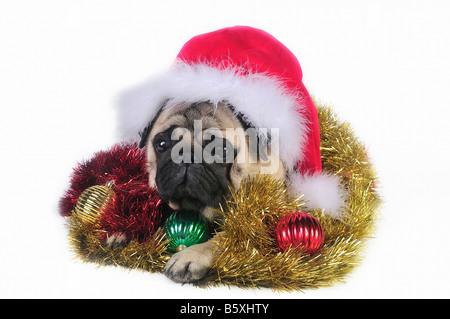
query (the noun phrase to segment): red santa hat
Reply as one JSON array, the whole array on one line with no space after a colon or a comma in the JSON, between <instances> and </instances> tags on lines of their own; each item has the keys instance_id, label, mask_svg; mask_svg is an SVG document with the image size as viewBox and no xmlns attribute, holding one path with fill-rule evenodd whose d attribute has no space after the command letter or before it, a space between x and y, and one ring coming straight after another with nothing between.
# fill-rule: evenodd
<instances>
[{"instance_id":1,"label":"red santa hat","mask_svg":"<svg viewBox=\"0 0 450 319\"><path fill-rule=\"evenodd\" d=\"M168 102L172 105L185 102L196 102L207 101L214 104L225 101L233 106L233 111L255 128L277 129L279 144L279 154L288 171L288 176L293 191L303 194L308 209L321 208L327 212L338 217L344 207L345 193L337 176L322 172L320 149L320 135L317 111L308 92L302 82L302 72L299 62L291 51L271 35L261 30L249 27L237 26L219 30L194 37L183 46L175 62L169 71L124 94L121 100L119 110L119 119L120 131L125 139L135 141L156 115L163 104Z\"/></svg>"}]
</instances>

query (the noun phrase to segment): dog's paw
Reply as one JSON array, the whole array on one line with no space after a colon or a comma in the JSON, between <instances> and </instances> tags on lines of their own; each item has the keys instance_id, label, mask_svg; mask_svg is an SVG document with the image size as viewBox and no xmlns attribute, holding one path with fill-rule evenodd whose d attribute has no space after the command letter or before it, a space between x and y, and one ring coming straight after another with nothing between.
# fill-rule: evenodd
<instances>
[{"instance_id":1,"label":"dog's paw","mask_svg":"<svg viewBox=\"0 0 450 319\"><path fill-rule=\"evenodd\" d=\"M212 263L212 248L209 242L206 243L194 245L174 254L164 267L164 275L176 282L183 283L195 282L203 278L207 273Z\"/></svg>"},{"instance_id":2,"label":"dog's paw","mask_svg":"<svg viewBox=\"0 0 450 319\"><path fill-rule=\"evenodd\" d=\"M125 233L118 232L114 232L116 233L109 234L108 233L104 243L105 246L114 247L121 246L125 246L127 242L127 238Z\"/></svg>"}]
</instances>

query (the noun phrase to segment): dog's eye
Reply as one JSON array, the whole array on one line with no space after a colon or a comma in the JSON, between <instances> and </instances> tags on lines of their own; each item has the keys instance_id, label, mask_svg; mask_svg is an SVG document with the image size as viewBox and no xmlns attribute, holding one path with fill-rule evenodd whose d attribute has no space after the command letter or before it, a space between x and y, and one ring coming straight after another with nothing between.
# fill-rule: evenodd
<instances>
[{"instance_id":1,"label":"dog's eye","mask_svg":"<svg viewBox=\"0 0 450 319\"><path fill-rule=\"evenodd\" d=\"M224 146L219 146L214 149L215 154L214 155L224 156L226 155L227 149L226 145L222 145Z\"/></svg>"},{"instance_id":2,"label":"dog's eye","mask_svg":"<svg viewBox=\"0 0 450 319\"><path fill-rule=\"evenodd\" d=\"M228 163L230 161L232 162L234 159L234 151L233 147L230 142L225 139L218 139L216 143L214 148L212 150L212 155L222 163L224 162Z\"/></svg>"},{"instance_id":3,"label":"dog's eye","mask_svg":"<svg viewBox=\"0 0 450 319\"><path fill-rule=\"evenodd\" d=\"M162 153L168 149L169 145L167 141L163 139L158 139L156 140L155 141L155 150L160 153Z\"/></svg>"}]
</instances>

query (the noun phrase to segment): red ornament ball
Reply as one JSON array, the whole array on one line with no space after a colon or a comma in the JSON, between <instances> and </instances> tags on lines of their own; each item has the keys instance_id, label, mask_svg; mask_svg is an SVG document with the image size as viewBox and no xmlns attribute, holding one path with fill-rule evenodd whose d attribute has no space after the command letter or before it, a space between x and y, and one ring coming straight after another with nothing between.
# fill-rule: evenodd
<instances>
[{"instance_id":1,"label":"red ornament ball","mask_svg":"<svg viewBox=\"0 0 450 319\"><path fill-rule=\"evenodd\" d=\"M282 218L278 223L275 230L275 234L277 246L280 251L284 251L291 247L299 249L304 249L308 254L313 255L322 247L324 240L324 234L322 226L314 216L304 212L294 212Z\"/></svg>"}]
</instances>

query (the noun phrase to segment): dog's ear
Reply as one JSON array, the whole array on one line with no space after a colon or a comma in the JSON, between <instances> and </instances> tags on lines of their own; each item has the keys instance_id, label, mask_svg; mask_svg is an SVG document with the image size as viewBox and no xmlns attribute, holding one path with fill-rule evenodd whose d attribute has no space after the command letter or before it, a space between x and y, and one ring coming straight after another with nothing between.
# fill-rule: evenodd
<instances>
[{"instance_id":1,"label":"dog's ear","mask_svg":"<svg viewBox=\"0 0 450 319\"><path fill-rule=\"evenodd\" d=\"M258 135L256 135L256 143L250 143L249 146L251 152L264 161L268 161L268 146L270 142L271 138L270 132L268 132L266 137L262 138ZM248 121L244 119L244 115L241 113L236 111L232 104L227 104L232 111L235 116L240 122L245 132L248 128L255 128Z\"/></svg>"},{"instance_id":2,"label":"dog's ear","mask_svg":"<svg viewBox=\"0 0 450 319\"><path fill-rule=\"evenodd\" d=\"M166 104L166 101L158 110L156 114L150 123L140 132L139 131L140 140L139 144L139 148L144 148L146 145L151 132L156 121L160 115L163 109Z\"/></svg>"},{"instance_id":3,"label":"dog's ear","mask_svg":"<svg viewBox=\"0 0 450 319\"><path fill-rule=\"evenodd\" d=\"M153 127L154 121L153 121L141 132L139 132L140 138L139 148L144 148L146 145L148 138L150 134L151 128Z\"/></svg>"}]
</instances>

